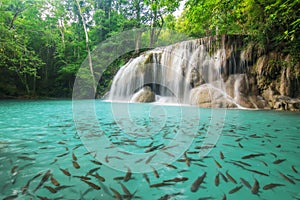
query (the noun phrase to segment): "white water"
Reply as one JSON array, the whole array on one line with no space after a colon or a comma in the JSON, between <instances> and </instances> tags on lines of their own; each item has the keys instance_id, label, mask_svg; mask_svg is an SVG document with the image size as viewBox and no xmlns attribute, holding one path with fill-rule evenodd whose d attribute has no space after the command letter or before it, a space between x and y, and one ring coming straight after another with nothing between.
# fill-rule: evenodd
<instances>
[{"instance_id":1,"label":"white water","mask_svg":"<svg viewBox=\"0 0 300 200\"><path fill-rule=\"evenodd\" d=\"M151 86L156 96L156 101L162 103L170 103L191 104L209 107L213 107L212 102L218 102L218 107L239 107L239 99L240 93L238 89L242 83L245 75L246 63L243 59L244 51L239 55L235 55L233 46L225 48L225 44L221 43L217 49L212 44L212 40L206 38L178 43L170 46L158 48L147 52L138 57L131 60L119 70L113 81L108 100L113 101L134 101L134 95L142 93L144 85ZM212 93L211 90L213 90L213 94L210 101L203 105L203 98L208 98L202 94ZM226 85L222 77L226 71L230 77L231 82ZM234 57L237 56L239 60ZM212 98L217 98L218 100Z\"/></svg>"}]
</instances>

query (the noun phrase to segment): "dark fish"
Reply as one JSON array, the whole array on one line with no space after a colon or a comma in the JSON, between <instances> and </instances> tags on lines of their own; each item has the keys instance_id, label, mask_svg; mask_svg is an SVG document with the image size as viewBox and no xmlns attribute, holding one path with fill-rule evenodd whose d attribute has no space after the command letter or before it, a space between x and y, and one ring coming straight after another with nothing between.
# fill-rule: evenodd
<instances>
[{"instance_id":1,"label":"dark fish","mask_svg":"<svg viewBox=\"0 0 300 200\"><path fill-rule=\"evenodd\" d=\"M219 173L224 181L227 182L228 182L228 180L225 175L221 172L219 172Z\"/></svg>"},{"instance_id":2,"label":"dark fish","mask_svg":"<svg viewBox=\"0 0 300 200\"><path fill-rule=\"evenodd\" d=\"M241 182L248 188L251 189L251 184L250 186L249 182L242 178L240 178Z\"/></svg>"},{"instance_id":3,"label":"dark fish","mask_svg":"<svg viewBox=\"0 0 300 200\"><path fill-rule=\"evenodd\" d=\"M243 186L244 185L239 185L241 186L238 186L234 188L229 191L229 194L232 194L240 190Z\"/></svg>"},{"instance_id":4,"label":"dark fish","mask_svg":"<svg viewBox=\"0 0 300 200\"><path fill-rule=\"evenodd\" d=\"M159 175L157 171L154 167L151 166L151 167L156 178L159 178Z\"/></svg>"},{"instance_id":5,"label":"dark fish","mask_svg":"<svg viewBox=\"0 0 300 200\"><path fill-rule=\"evenodd\" d=\"M80 167L80 166L76 161L72 161L73 167L77 169L81 168Z\"/></svg>"},{"instance_id":6,"label":"dark fish","mask_svg":"<svg viewBox=\"0 0 300 200\"><path fill-rule=\"evenodd\" d=\"M226 194L224 194L222 198L222 200L227 200Z\"/></svg>"},{"instance_id":7,"label":"dark fish","mask_svg":"<svg viewBox=\"0 0 300 200\"><path fill-rule=\"evenodd\" d=\"M72 159L75 161L77 161L77 158L73 152L72 154Z\"/></svg>"},{"instance_id":8,"label":"dark fish","mask_svg":"<svg viewBox=\"0 0 300 200\"><path fill-rule=\"evenodd\" d=\"M166 180L162 181L164 182L184 182L188 180L188 178L186 177L177 177L172 179Z\"/></svg>"},{"instance_id":9,"label":"dark fish","mask_svg":"<svg viewBox=\"0 0 300 200\"><path fill-rule=\"evenodd\" d=\"M279 171L280 176L286 180L287 181L293 184L295 184L295 182L291 179L285 175L280 172Z\"/></svg>"},{"instance_id":10,"label":"dark fish","mask_svg":"<svg viewBox=\"0 0 300 200\"><path fill-rule=\"evenodd\" d=\"M60 184L53 176L53 174L50 178L51 181L54 186L59 186Z\"/></svg>"},{"instance_id":11,"label":"dark fish","mask_svg":"<svg viewBox=\"0 0 300 200\"><path fill-rule=\"evenodd\" d=\"M101 187L93 183L86 180L80 179L91 187L97 190L100 190L101 188Z\"/></svg>"},{"instance_id":12,"label":"dark fish","mask_svg":"<svg viewBox=\"0 0 300 200\"><path fill-rule=\"evenodd\" d=\"M50 163L50 165L51 165L58 161L58 159L56 157L53 161L53 162Z\"/></svg>"},{"instance_id":13,"label":"dark fish","mask_svg":"<svg viewBox=\"0 0 300 200\"><path fill-rule=\"evenodd\" d=\"M65 144L65 142L63 141L61 141L56 144Z\"/></svg>"},{"instance_id":14,"label":"dark fish","mask_svg":"<svg viewBox=\"0 0 300 200\"><path fill-rule=\"evenodd\" d=\"M268 165L265 161L261 160L258 160L265 165L267 168Z\"/></svg>"},{"instance_id":15,"label":"dark fish","mask_svg":"<svg viewBox=\"0 0 300 200\"><path fill-rule=\"evenodd\" d=\"M185 162L188 167L190 167L191 159L187 156L186 151L184 154Z\"/></svg>"},{"instance_id":16,"label":"dark fish","mask_svg":"<svg viewBox=\"0 0 300 200\"><path fill-rule=\"evenodd\" d=\"M79 178L83 180L90 180L92 179L86 176L72 176L75 178Z\"/></svg>"},{"instance_id":17,"label":"dark fish","mask_svg":"<svg viewBox=\"0 0 300 200\"><path fill-rule=\"evenodd\" d=\"M38 190L44 183L45 182L47 181L51 174L51 170L48 170L44 175L41 180L37 186L33 191L34 192Z\"/></svg>"},{"instance_id":18,"label":"dark fish","mask_svg":"<svg viewBox=\"0 0 300 200\"><path fill-rule=\"evenodd\" d=\"M219 180L220 174L218 173L215 177L214 183L215 181L215 186L218 186L220 182L220 178Z\"/></svg>"},{"instance_id":19,"label":"dark fish","mask_svg":"<svg viewBox=\"0 0 300 200\"><path fill-rule=\"evenodd\" d=\"M97 168L94 168L90 170L89 169L89 173L88 171L86 175L91 175L92 174L96 171L100 169L100 167L95 167Z\"/></svg>"},{"instance_id":20,"label":"dark fish","mask_svg":"<svg viewBox=\"0 0 300 200\"><path fill-rule=\"evenodd\" d=\"M171 198L179 195L182 195L182 193L180 192L172 194L167 194L159 198L158 200L166 200L173 199Z\"/></svg>"},{"instance_id":21,"label":"dark fish","mask_svg":"<svg viewBox=\"0 0 300 200\"><path fill-rule=\"evenodd\" d=\"M254 185L252 186L251 191L253 194L257 194L259 190L259 182L255 179Z\"/></svg>"},{"instance_id":22,"label":"dark fish","mask_svg":"<svg viewBox=\"0 0 300 200\"><path fill-rule=\"evenodd\" d=\"M11 195L4 198L2 199L5 200L13 200L17 198L18 196L16 193L15 195Z\"/></svg>"},{"instance_id":23,"label":"dark fish","mask_svg":"<svg viewBox=\"0 0 300 200\"><path fill-rule=\"evenodd\" d=\"M290 167L292 168L292 169L295 173L299 173L298 172L295 167L295 166Z\"/></svg>"},{"instance_id":24,"label":"dark fish","mask_svg":"<svg viewBox=\"0 0 300 200\"><path fill-rule=\"evenodd\" d=\"M125 151L121 151L119 150L117 151L125 155L133 155L130 153Z\"/></svg>"},{"instance_id":25,"label":"dark fish","mask_svg":"<svg viewBox=\"0 0 300 200\"><path fill-rule=\"evenodd\" d=\"M265 190L273 189L274 188L280 186L286 186L283 184L271 183L266 185L262 188Z\"/></svg>"},{"instance_id":26,"label":"dark fish","mask_svg":"<svg viewBox=\"0 0 300 200\"><path fill-rule=\"evenodd\" d=\"M247 170L264 176L269 176L269 175L263 172L262 172L255 170L251 169L247 169Z\"/></svg>"},{"instance_id":27,"label":"dark fish","mask_svg":"<svg viewBox=\"0 0 300 200\"><path fill-rule=\"evenodd\" d=\"M125 185L121 183L120 184L124 193L126 194L127 198L131 198L132 196L132 195Z\"/></svg>"},{"instance_id":28,"label":"dark fish","mask_svg":"<svg viewBox=\"0 0 300 200\"><path fill-rule=\"evenodd\" d=\"M56 187L55 188L56 191L62 190L68 188L73 187L73 185L67 186L69 185L64 185Z\"/></svg>"},{"instance_id":29,"label":"dark fish","mask_svg":"<svg viewBox=\"0 0 300 200\"><path fill-rule=\"evenodd\" d=\"M124 180L124 176L119 176L121 177L114 177L113 180L119 180L117 181L121 180Z\"/></svg>"},{"instance_id":30,"label":"dark fish","mask_svg":"<svg viewBox=\"0 0 300 200\"><path fill-rule=\"evenodd\" d=\"M16 168L17 170L18 166L14 166L11 170L11 175L12 173L13 177L16 172Z\"/></svg>"},{"instance_id":31,"label":"dark fish","mask_svg":"<svg viewBox=\"0 0 300 200\"><path fill-rule=\"evenodd\" d=\"M151 152L163 146L164 146L164 144L160 144L156 146L153 146L145 150L145 153Z\"/></svg>"},{"instance_id":32,"label":"dark fish","mask_svg":"<svg viewBox=\"0 0 300 200\"><path fill-rule=\"evenodd\" d=\"M163 183L159 183L150 185L151 188L156 187L161 187L174 185L174 183L167 183L161 182Z\"/></svg>"},{"instance_id":33,"label":"dark fish","mask_svg":"<svg viewBox=\"0 0 300 200\"><path fill-rule=\"evenodd\" d=\"M177 167L173 165L165 163L161 163L168 167L173 169L177 169Z\"/></svg>"},{"instance_id":34,"label":"dark fish","mask_svg":"<svg viewBox=\"0 0 300 200\"><path fill-rule=\"evenodd\" d=\"M22 189L22 194L25 194L27 191L30 184L31 180L28 180L26 184Z\"/></svg>"},{"instance_id":35,"label":"dark fish","mask_svg":"<svg viewBox=\"0 0 300 200\"><path fill-rule=\"evenodd\" d=\"M255 157L262 156L266 155L263 153L259 153L257 154L250 154L242 157L242 159L249 159Z\"/></svg>"},{"instance_id":36,"label":"dark fish","mask_svg":"<svg viewBox=\"0 0 300 200\"><path fill-rule=\"evenodd\" d=\"M109 163L109 159L115 159L122 160L124 159L118 156L106 156L105 159L106 162Z\"/></svg>"},{"instance_id":37,"label":"dark fish","mask_svg":"<svg viewBox=\"0 0 300 200\"><path fill-rule=\"evenodd\" d=\"M98 165L102 165L102 163L98 161L94 160L91 160L92 163L93 161L93 163Z\"/></svg>"},{"instance_id":38,"label":"dark fish","mask_svg":"<svg viewBox=\"0 0 300 200\"><path fill-rule=\"evenodd\" d=\"M83 146L83 144L79 144L77 145L72 149L75 150L81 146Z\"/></svg>"},{"instance_id":39,"label":"dark fish","mask_svg":"<svg viewBox=\"0 0 300 200\"><path fill-rule=\"evenodd\" d=\"M66 152L66 153L58 155L56 156L59 157L63 157L69 154L69 152Z\"/></svg>"},{"instance_id":40,"label":"dark fish","mask_svg":"<svg viewBox=\"0 0 300 200\"><path fill-rule=\"evenodd\" d=\"M26 156L17 156L17 158L24 160L28 160L32 161L36 159L34 158L33 158Z\"/></svg>"},{"instance_id":41,"label":"dark fish","mask_svg":"<svg viewBox=\"0 0 300 200\"><path fill-rule=\"evenodd\" d=\"M242 146L239 142L238 144L240 148L243 148L243 144Z\"/></svg>"},{"instance_id":42,"label":"dark fish","mask_svg":"<svg viewBox=\"0 0 300 200\"><path fill-rule=\"evenodd\" d=\"M124 182L126 182L130 180L132 175L130 168L128 168L128 170L125 176L124 177Z\"/></svg>"},{"instance_id":43,"label":"dark fish","mask_svg":"<svg viewBox=\"0 0 300 200\"><path fill-rule=\"evenodd\" d=\"M142 161L146 158L143 158L136 160L135 163L143 162Z\"/></svg>"},{"instance_id":44,"label":"dark fish","mask_svg":"<svg viewBox=\"0 0 300 200\"><path fill-rule=\"evenodd\" d=\"M204 172L202 176L198 177L193 183L190 189L192 193L193 192L196 192L198 189L200 185L204 180L206 176L206 172Z\"/></svg>"},{"instance_id":45,"label":"dark fish","mask_svg":"<svg viewBox=\"0 0 300 200\"><path fill-rule=\"evenodd\" d=\"M56 193L57 191L57 190L49 186L45 186L43 187L47 189L52 193Z\"/></svg>"},{"instance_id":46,"label":"dark fish","mask_svg":"<svg viewBox=\"0 0 300 200\"><path fill-rule=\"evenodd\" d=\"M151 163L151 159L152 160L155 155L156 157L156 153L148 157L148 158L145 162L147 165L150 161Z\"/></svg>"},{"instance_id":47,"label":"dark fish","mask_svg":"<svg viewBox=\"0 0 300 200\"><path fill-rule=\"evenodd\" d=\"M223 154L221 150L219 154L221 159L223 160L224 159L224 155Z\"/></svg>"},{"instance_id":48,"label":"dark fish","mask_svg":"<svg viewBox=\"0 0 300 200\"><path fill-rule=\"evenodd\" d=\"M147 174L144 173L143 176L148 184L150 185L150 180Z\"/></svg>"},{"instance_id":49,"label":"dark fish","mask_svg":"<svg viewBox=\"0 0 300 200\"><path fill-rule=\"evenodd\" d=\"M277 160L276 160L272 163L275 164L279 164L287 159L279 159Z\"/></svg>"},{"instance_id":50,"label":"dark fish","mask_svg":"<svg viewBox=\"0 0 300 200\"><path fill-rule=\"evenodd\" d=\"M123 199L121 194L116 190L110 187L111 191L113 192L116 199L121 200Z\"/></svg>"},{"instance_id":51,"label":"dark fish","mask_svg":"<svg viewBox=\"0 0 300 200\"><path fill-rule=\"evenodd\" d=\"M105 182L105 178L101 176L97 173L96 173L92 176L96 177L99 181L104 182Z\"/></svg>"},{"instance_id":52,"label":"dark fish","mask_svg":"<svg viewBox=\"0 0 300 200\"><path fill-rule=\"evenodd\" d=\"M214 161L219 168L223 168L222 167L220 163L214 159Z\"/></svg>"},{"instance_id":53,"label":"dark fish","mask_svg":"<svg viewBox=\"0 0 300 200\"><path fill-rule=\"evenodd\" d=\"M171 157L175 157L176 156L166 151L163 151L163 153L164 153Z\"/></svg>"},{"instance_id":54,"label":"dark fish","mask_svg":"<svg viewBox=\"0 0 300 200\"><path fill-rule=\"evenodd\" d=\"M71 176L70 172L66 169L58 168L67 176Z\"/></svg>"},{"instance_id":55,"label":"dark fish","mask_svg":"<svg viewBox=\"0 0 300 200\"><path fill-rule=\"evenodd\" d=\"M232 182L236 184L238 183L236 181L229 173L227 169L226 174L227 178Z\"/></svg>"},{"instance_id":56,"label":"dark fish","mask_svg":"<svg viewBox=\"0 0 300 200\"><path fill-rule=\"evenodd\" d=\"M243 165L251 167L252 165L248 163L241 161L235 161L233 162L237 162Z\"/></svg>"}]
</instances>

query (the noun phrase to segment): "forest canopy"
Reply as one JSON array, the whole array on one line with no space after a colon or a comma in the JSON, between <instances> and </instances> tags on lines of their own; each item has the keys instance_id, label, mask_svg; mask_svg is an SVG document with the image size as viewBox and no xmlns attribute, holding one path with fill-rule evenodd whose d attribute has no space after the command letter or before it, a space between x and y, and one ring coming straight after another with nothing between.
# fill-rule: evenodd
<instances>
[{"instance_id":1,"label":"forest canopy","mask_svg":"<svg viewBox=\"0 0 300 200\"><path fill-rule=\"evenodd\" d=\"M172 38L168 35L168 29L197 38L219 34L243 34L268 50L276 50L286 54L291 54L295 62L299 61L300 4L297 0L272 0L268 1L254 0L189 0L185 1L175 0L78 0L0 0L0 97L4 98L15 97L70 97L77 71L84 60L91 57L91 52L96 48L98 44L122 32L135 29L139 30L134 38L136 45L136 51L129 55L123 56L114 62L103 75L101 84L95 85L95 90L99 95L103 95L109 87L112 78L119 68L132 56L139 53L140 42L146 42L149 49L155 47L159 36L163 36L167 44L173 42ZM180 16L174 16L181 4L185 6ZM94 73L92 63L89 63L90 74ZM89 79L95 76L85 77Z\"/></svg>"}]
</instances>

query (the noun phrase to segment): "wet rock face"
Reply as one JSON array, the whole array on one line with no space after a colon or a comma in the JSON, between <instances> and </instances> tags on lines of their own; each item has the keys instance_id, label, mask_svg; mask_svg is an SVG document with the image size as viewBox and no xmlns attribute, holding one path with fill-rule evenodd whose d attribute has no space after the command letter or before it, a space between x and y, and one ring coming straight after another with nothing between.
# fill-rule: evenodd
<instances>
[{"instance_id":1,"label":"wet rock face","mask_svg":"<svg viewBox=\"0 0 300 200\"><path fill-rule=\"evenodd\" d=\"M145 103L148 102L154 102L155 100L155 94L151 89L149 86L145 86L144 88L139 91L133 96L132 101L135 102Z\"/></svg>"}]
</instances>

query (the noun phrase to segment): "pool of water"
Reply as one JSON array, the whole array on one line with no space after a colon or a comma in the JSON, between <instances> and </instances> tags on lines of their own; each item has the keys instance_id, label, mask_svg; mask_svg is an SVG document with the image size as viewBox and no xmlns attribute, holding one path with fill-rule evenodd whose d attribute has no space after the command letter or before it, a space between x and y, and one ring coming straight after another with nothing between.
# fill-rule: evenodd
<instances>
[{"instance_id":1,"label":"pool of water","mask_svg":"<svg viewBox=\"0 0 300 200\"><path fill-rule=\"evenodd\" d=\"M203 109L187 106L165 106L154 104L130 104L95 101L52 100L54 101L0 101L0 199L150 199L279 199L299 199L300 163L300 113L250 110Z\"/></svg>"}]
</instances>

